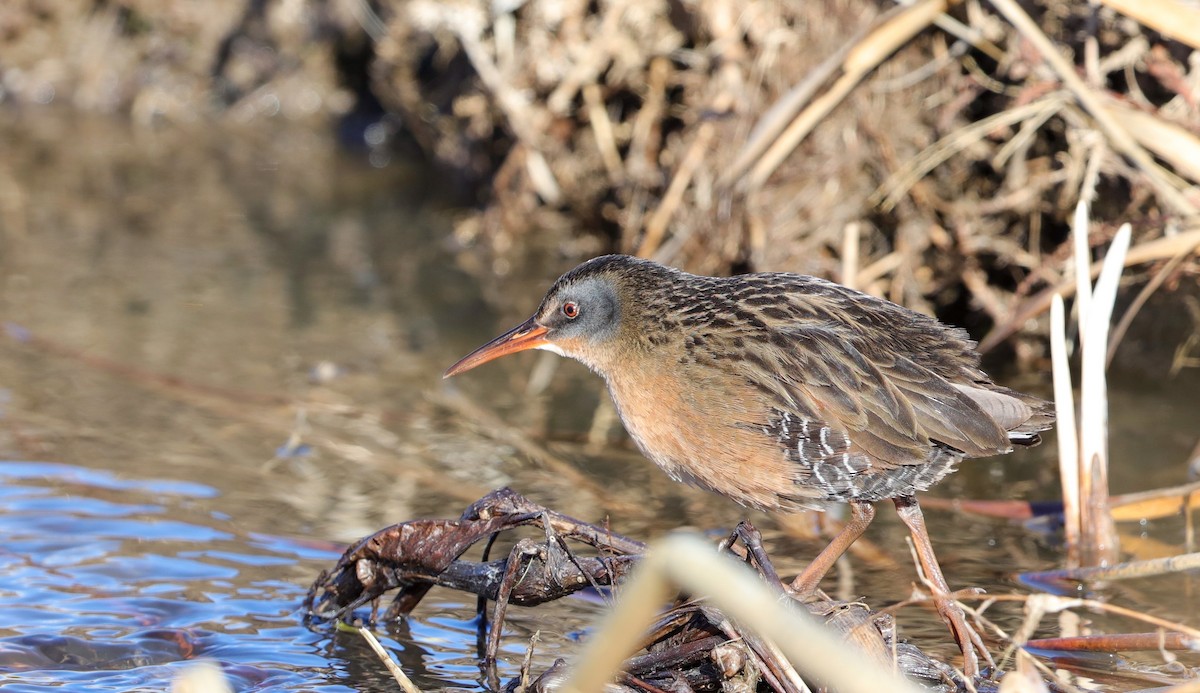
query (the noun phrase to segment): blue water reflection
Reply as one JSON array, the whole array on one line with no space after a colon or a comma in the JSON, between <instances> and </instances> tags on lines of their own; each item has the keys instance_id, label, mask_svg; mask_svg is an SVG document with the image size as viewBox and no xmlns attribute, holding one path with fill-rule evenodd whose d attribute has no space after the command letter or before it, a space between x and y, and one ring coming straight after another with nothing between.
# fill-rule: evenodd
<instances>
[{"instance_id":1,"label":"blue water reflection","mask_svg":"<svg viewBox=\"0 0 1200 693\"><path fill-rule=\"evenodd\" d=\"M395 684L381 672L366 670L374 656L363 656L358 638L311 631L302 624L299 608L307 580L338 557L338 547L256 533L243 534L219 513L195 513L194 501L215 495L212 488L199 484L122 479L108 473L60 464L0 461L0 679L5 691L29 691L58 686L80 691L163 690L190 661L203 657L218 661L236 690L352 690L341 683L353 680L354 690L394 690ZM478 672L473 663L474 623L442 618L433 623L396 626L411 636L384 640L402 659L427 660L423 677L445 685L478 686ZM459 653L434 655L421 643ZM448 607L468 616L472 610L464 603Z\"/></svg>"}]
</instances>

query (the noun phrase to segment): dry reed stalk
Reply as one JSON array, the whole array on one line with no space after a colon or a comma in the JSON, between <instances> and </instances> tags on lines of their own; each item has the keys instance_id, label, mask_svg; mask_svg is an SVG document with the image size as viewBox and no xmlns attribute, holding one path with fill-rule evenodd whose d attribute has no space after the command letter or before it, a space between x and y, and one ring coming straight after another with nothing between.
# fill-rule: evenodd
<instances>
[{"instance_id":1,"label":"dry reed stalk","mask_svg":"<svg viewBox=\"0 0 1200 693\"><path fill-rule=\"evenodd\" d=\"M1200 505L1200 481L1172 487L1110 497L1109 506L1116 522L1136 522L1145 519L1156 519L1190 513ZM1195 451L1200 454L1200 442Z\"/></svg>"},{"instance_id":2,"label":"dry reed stalk","mask_svg":"<svg viewBox=\"0 0 1200 693\"><path fill-rule=\"evenodd\" d=\"M1152 28L1159 33L1190 45L1193 49L1200 50L1200 9L1176 0L1098 0L1103 4Z\"/></svg>"},{"instance_id":3,"label":"dry reed stalk","mask_svg":"<svg viewBox=\"0 0 1200 693\"><path fill-rule=\"evenodd\" d=\"M367 643L372 650L376 654L400 687L406 693L420 693L420 689L416 687L390 655L382 646L372 632L364 627L357 627L357 632Z\"/></svg>"},{"instance_id":4,"label":"dry reed stalk","mask_svg":"<svg viewBox=\"0 0 1200 693\"><path fill-rule=\"evenodd\" d=\"M1080 490L1077 461L1079 457L1077 431L1075 420L1075 403L1066 341L1063 299L1057 294L1052 298L1050 333L1055 401L1056 423L1060 480L1063 495L1064 533L1068 553L1067 565L1078 565L1078 551L1081 535Z\"/></svg>"},{"instance_id":5,"label":"dry reed stalk","mask_svg":"<svg viewBox=\"0 0 1200 693\"><path fill-rule=\"evenodd\" d=\"M1200 569L1200 553L1188 553L1163 558L1137 561L1132 561L1106 566L1032 572L1022 574L1023 579L1039 583L1068 581L1085 582L1096 582L1135 579L1173 574Z\"/></svg>"},{"instance_id":6,"label":"dry reed stalk","mask_svg":"<svg viewBox=\"0 0 1200 693\"><path fill-rule=\"evenodd\" d=\"M1086 324L1087 333L1081 340L1082 345L1079 478L1081 507L1081 558L1085 565L1103 565L1113 559L1118 553L1117 537L1111 516L1108 511L1108 411L1106 374L1108 336L1113 306L1131 235L1131 228L1126 223L1119 231L1111 244L1094 291L1085 322L1081 319L1081 335ZM1085 266L1076 270L1083 274L1090 274Z\"/></svg>"},{"instance_id":7,"label":"dry reed stalk","mask_svg":"<svg viewBox=\"0 0 1200 693\"><path fill-rule=\"evenodd\" d=\"M846 225L843 232L842 257L842 267L840 281L843 285L853 288L858 288L859 253L860 239L860 224L853 222Z\"/></svg>"},{"instance_id":8,"label":"dry reed stalk","mask_svg":"<svg viewBox=\"0 0 1200 693\"><path fill-rule=\"evenodd\" d=\"M1105 565L1116 556L1118 541L1114 523L1108 507L1107 388L1105 372L1107 364L1108 336L1112 308L1132 233L1128 225L1122 226L1111 244L1094 291L1087 279L1091 276L1090 253L1086 243L1088 224L1087 205L1081 201L1077 206L1075 218L1075 264L1077 299L1077 316L1082 354L1079 428L1075 429L1074 402L1066 348L1064 311L1061 296L1056 294L1051 301L1051 345L1054 364L1054 384L1059 437L1059 465L1063 495L1065 533L1068 546L1068 566L1075 567L1077 561L1086 566Z\"/></svg>"},{"instance_id":9,"label":"dry reed stalk","mask_svg":"<svg viewBox=\"0 0 1200 693\"><path fill-rule=\"evenodd\" d=\"M1040 638L1028 641L1025 646L1042 651L1051 650L1065 652L1094 652L1113 653L1135 651L1157 651L1161 652L1180 651L1196 652L1200 647L1200 643L1180 634L1157 631L1158 632L1109 634Z\"/></svg>"}]
</instances>

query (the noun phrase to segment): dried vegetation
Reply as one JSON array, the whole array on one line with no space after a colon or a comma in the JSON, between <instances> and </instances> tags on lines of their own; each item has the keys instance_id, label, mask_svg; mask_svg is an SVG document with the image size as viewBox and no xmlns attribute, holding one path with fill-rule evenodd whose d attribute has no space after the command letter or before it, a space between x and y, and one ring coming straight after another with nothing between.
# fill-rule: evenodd
<instances>
[{"instance_id":1,"label":"dried vegetation","mask_svg":"<svg viewBox=\"0 0 1200 693\"><path fill-rule=\"evenodd\" d=\"M1072 290L1067 239L1072 210L1080 198L1093 204L1092 246L1106 245L1121 220L1135 220L1133 263L1150 272L1155 287L1195 284L1200 172L1194 163L1200 155L1200 11L1178 3L1033 4L1033 17L1014 2L919 2L899 8L868 3L601 2L518 3L492 11L490 3L417 1L388 7L374 74L376 90L409 123L427 152L453 169L492 183L491 203L481 214L461 222L459 239L500 257L533 244L547 229L595 241L567 253L619 249L702 272L785 269L824 275L963 322L981 308L975 328L992 327L986 349L1018 330L1039 329L1053 289Z\"/></svg>"},{"instance_id":2,"label":"dried vegetation","mask_svg":"<svg viewBox=\"0 0 1200 693\"><path fill-rule=\"evenodd\" d=\"M523 265L520 255L533 246L573 257L617 248L702 272L785 269L829 276L992 334L985 349L1022 329L1042 333L1051 288L1071 289L1067 232L1072 211L1080 198L1093 203L1092 247L1105 246L1123 219L1135 225L1131 260L1156 289L1195 284L1200 143L1200 10L1181 2L1028 3L924 0L901 6L858 0L777 3L713 0L484 2L480 0L340 1L172 3L20 0L0 8L0 35L6 43L0 85L9 102L65 101L84 109L128 113L141 122L340 115L382 103L386 127L443 167L449 187L479 193L487 205L459 223L457 238L491 274ZM1185 325L1154 338L1172 347L1195 342L1194 328ZM1190 351L1161 360L1190 365Z\"/></svg>"}]
</instances>

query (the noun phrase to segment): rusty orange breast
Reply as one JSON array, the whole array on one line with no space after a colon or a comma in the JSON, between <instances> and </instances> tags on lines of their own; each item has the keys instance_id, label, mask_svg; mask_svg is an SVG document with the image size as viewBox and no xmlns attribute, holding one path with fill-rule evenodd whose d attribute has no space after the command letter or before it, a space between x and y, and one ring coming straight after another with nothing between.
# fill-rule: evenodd
<instances>
[{"instance_id":1,"label":"rusty orange breast","mask_svg":"<svg viewBox=\"0 0 1200 693\"><path fill-rule=\"evenodd\" d=\"M768 510L793 510L819 506L816 493L797 483L797 470L774 439L762 432L769 411L760 394L752 387L740 385L733 379L703 372L707 369L681 367L678 371L663 373L660 369L632 364L605 378L624 425L643 453L674 479L710 490L747 506ZM810 496L814 502L808 505L802 500Z\"/></svg>"}]
</instances>

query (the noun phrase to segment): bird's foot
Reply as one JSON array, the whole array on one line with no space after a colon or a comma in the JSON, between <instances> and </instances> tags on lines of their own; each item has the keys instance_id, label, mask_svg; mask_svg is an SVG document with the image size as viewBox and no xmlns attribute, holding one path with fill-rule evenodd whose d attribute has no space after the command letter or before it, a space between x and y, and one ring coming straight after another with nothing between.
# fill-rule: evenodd
<instances>
[{"instance_id":1,"label":"bird's foot","mask_svg":"<svg viewBox=\"0 0 1200 693\"><path fill-rule=\"evenodd\" d=\"M950 594L940 593L933 596L936 607L943 620L947 623L964 658L963 673L972 684L980 676L980 658L989 666L994 668L994 661L986 648L980 635L970 624L962 607Z\"/></svg>"}]
</instances>

